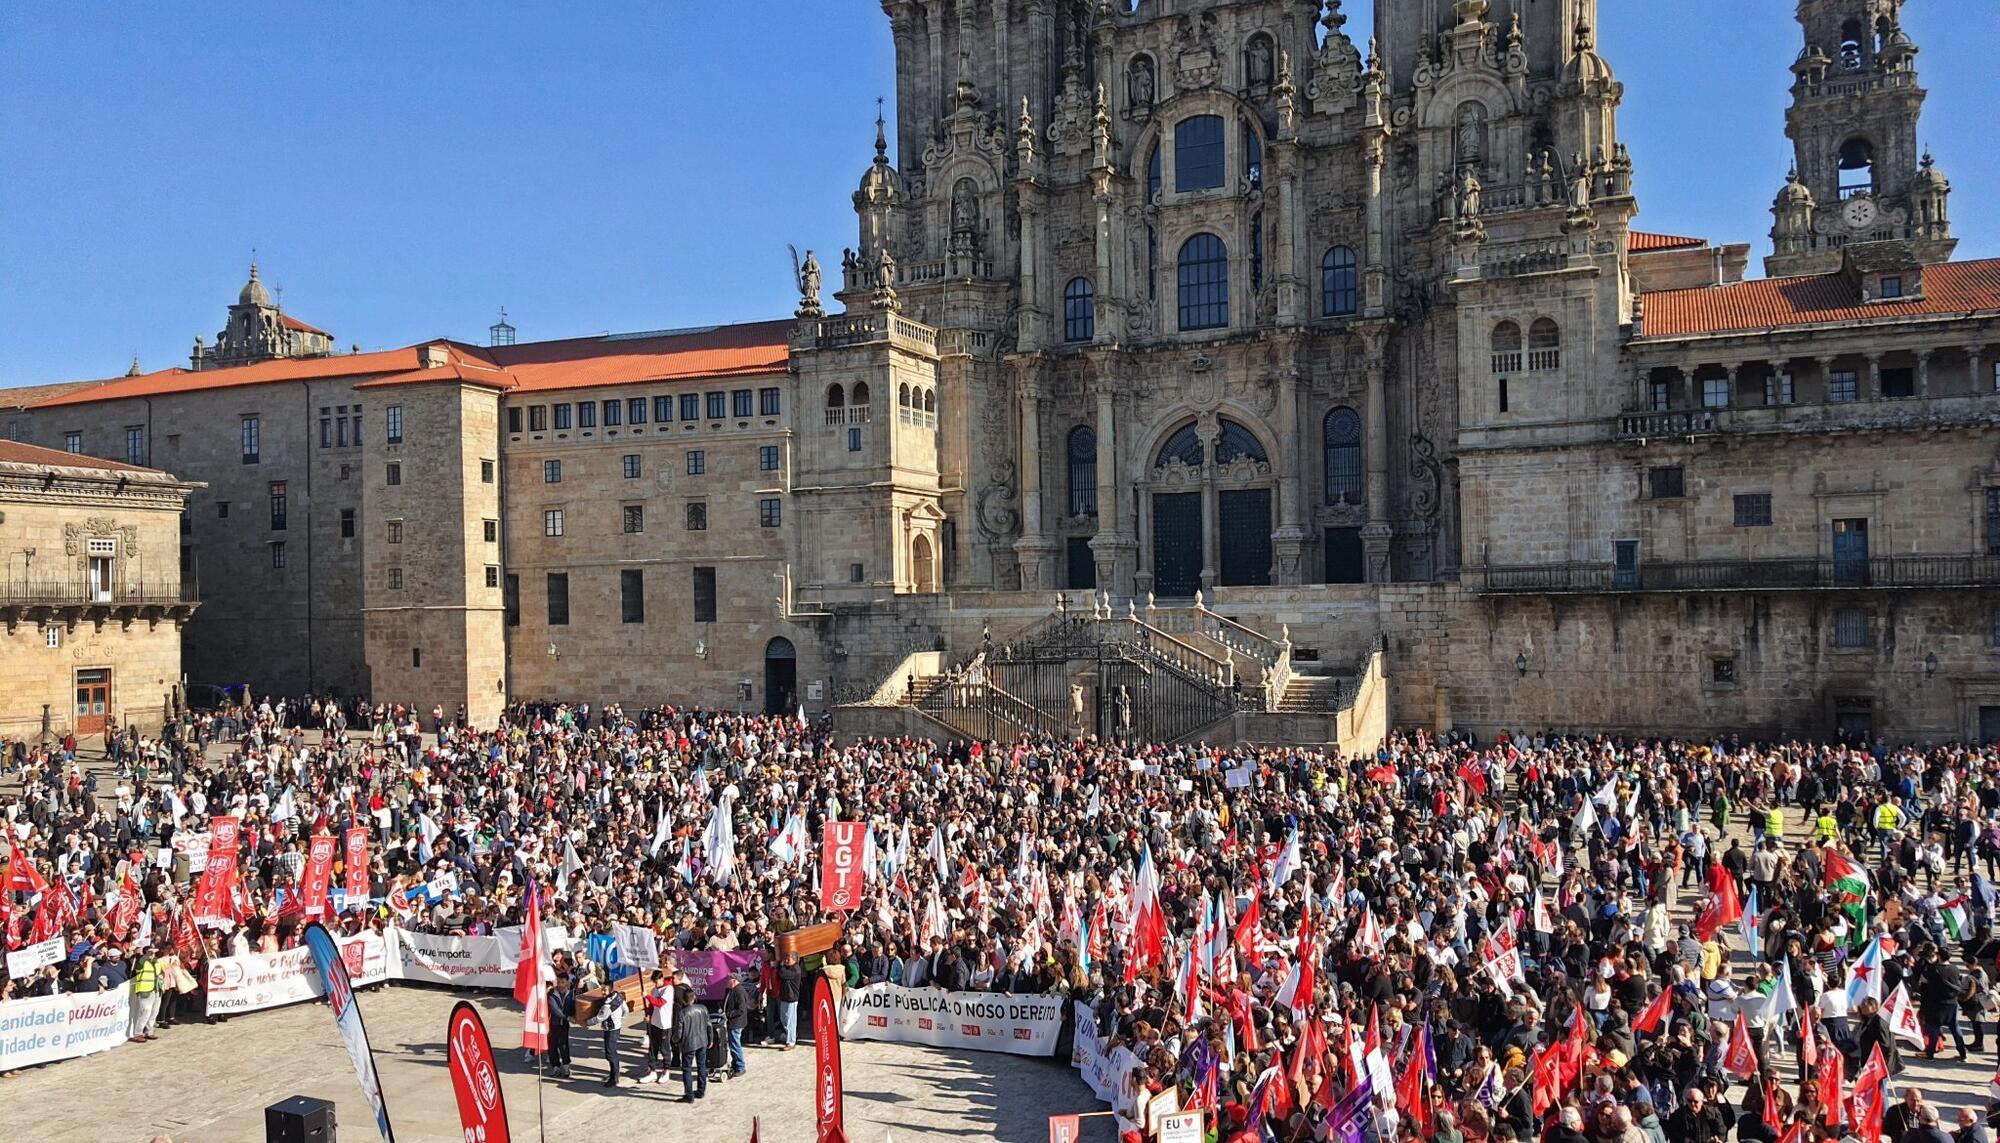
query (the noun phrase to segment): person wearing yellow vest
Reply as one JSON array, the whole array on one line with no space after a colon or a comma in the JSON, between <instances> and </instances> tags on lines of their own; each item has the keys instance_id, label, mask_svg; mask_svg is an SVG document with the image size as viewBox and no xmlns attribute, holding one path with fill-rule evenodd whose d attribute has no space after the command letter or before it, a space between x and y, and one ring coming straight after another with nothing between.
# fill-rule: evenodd
<instances>
[{"instance_id":1,"label":"person wearing yellow vest","mask_svg":"<svg viewBox=\"0 0 2000 1143\"><path fill-rule=\"evenodd\" d=\"M1764 812L1764 832L1771 841L1782 842L1784 835L1784 815L1781 806L1774 804Z\"/></svg>"},{"instance_id":2,"label":"person wearing yellow vest","mask_svg":"<svg viewBox=\"0 0 2000 1143\"><path fill-rule=\"evenodd\" d=\"M1817 819L1815 829L1817 839L1822 846L1832 844L1838 834L1838 823L1831 813L1823 808Z\"/></svg>"},{"instance_id":3,"label":"person wearing yellow vest","mask_svg":"<svg viewBox=\"0 0 2000 1143\"><path fill-rule=\"evenodd\" d=\"M131 1041L144 1042L156 1039L155 1028L161 1001L159 966L149 946L143 946L135 950L132 960L131 981Z\"/></svg>"},{"instance_id":4,"label":"person wearing yellow vest","mask_svg":"<svg viewBox=\"0 0 2000 1143\"><path fill-rule=\"evenodd\" d=\"M1885 854L1890 837L1901 825L1903 816L1898 799L1893 796L1877 806L1874 813L1874 826L1878 845Z\"/></svg>"}]
</instances>

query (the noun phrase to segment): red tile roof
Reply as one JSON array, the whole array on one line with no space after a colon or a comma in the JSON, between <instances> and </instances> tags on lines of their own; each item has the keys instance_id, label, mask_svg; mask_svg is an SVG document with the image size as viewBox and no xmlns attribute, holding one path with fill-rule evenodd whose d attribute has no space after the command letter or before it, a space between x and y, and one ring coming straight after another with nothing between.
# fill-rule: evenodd
<instances>
[{"instance_id":1,"label":"red tile roof","mask_svg":"<svg viewBox=\"0 0 2000 1143\"><path fill-rule=\"evenodd\" d=\"M415 369L417 362L415 347L372 353L275 360L252 365L196 371L177 368L115 379L34 402L34 407L42 408L130 398L160 396L279 382L373 375Z\"/></svg>"},{"instance_id":2,"label":"red tile roof","mask_svg":"<svg viewBox=\"0 0 2000 1143\"><path fill-rule=\"evenodd\" d=\"M69 382L0 389L0 408L25 408L64 395L106 383L103 379Z\"/></svg>"},{"instance_id":3,"label":"red tile roof","mask_svg":"<svg viewBox=\"0 0 2000 1143\"><path fill-rule=\"evenodd\" d=\"M796 322L789 319L688 330L585 338L470 349L515 376L519 391L558 390L632 382L651 382L704 377L721 377L785 372L789 364L789 338Z\"/></svg>"},{"instance_id":4,"label":"red tile roof","mask_svg":"<svg viewBox=\"0 0 2000 1143\"><path fill-rule=\"evenodd\" d=\"M2000 311L2000 259L1930 265L1923 270L1923 297L1863 304L1851 279L1841 274L1764 279L1717 287L1655 292L1642 295L1645 338L1767 329L1775 327L1882 321L1919 316L1940 316Z\"/></svg>"},{"instance_id":5,"label":"red tile roof","mask_svg":"<svg viewBox=\"0 0 2000 1143\"><path fill-rule=\"evenodd\" d=\"M280 319L283 325L294 330L317 334L331 338L330 334L298 319L288 314L281 314Z\"/></svg>"},{"instance_id":6,"label":"red tile roof","mask_svg":"<svg viewBox=\"0 0 2000 1143\"><path fill-rule=\"evenodd\" d=\"M167 475L158 470L90 456L36 446L14 441L0 440L0 464L19 464L38 468L59 467L93 469L117 472Z\"/></svg>"},{"instance_id":7,"label":"red tile roof","mask_svg":"<svg viewBox=\"0 0 2000 1143\"><path fill-rule=\"evenodd\" d=\"M1701 247L1707 245L1707 240L1699 238L1670 235L1634 230L1628 232L1628 252L1632 254Z\"/></svg>"}]
</instances>

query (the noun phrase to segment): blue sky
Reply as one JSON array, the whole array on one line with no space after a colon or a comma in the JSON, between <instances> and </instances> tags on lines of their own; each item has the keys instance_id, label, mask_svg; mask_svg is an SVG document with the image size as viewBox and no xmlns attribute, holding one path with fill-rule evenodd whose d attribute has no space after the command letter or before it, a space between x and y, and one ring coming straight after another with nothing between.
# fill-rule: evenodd
<instances>
[{"instance_id":1,"label":"blue sky","mask_svg":"<svg viewBox=\"0 0 2000 1143\"><path fill-rule=\"evenodd\" d=\"M691 0L597 0L587 5L352 2L287 11L230 0L191 6L81 1L0 9L0 385L120 374L135 354L148 369L183 364L195 333L212 337L242 281L253 248L289 312L369 349L445 335L479 341L503 303L526 339L780 317L792 306L786 241L831 252L856 240L849 196L870 154L875 97L894 90L888 23L873 0L771 6ZM1790 160L1781 122L1798 35L1787 0L1603 4L1599 45L1627 87L1620 127L1636 158L1641 227L1768 246L1769 205ZM1962 258L2000 254L2000 154L1981 130L1999 99L2000 24L1982 0L1916 0L1904 14L1930 98L1922 136L1956 186L1952 209ZM1351 27L1365 40L1369 5L1350 2Z\"/></svg>"}]
</instances>

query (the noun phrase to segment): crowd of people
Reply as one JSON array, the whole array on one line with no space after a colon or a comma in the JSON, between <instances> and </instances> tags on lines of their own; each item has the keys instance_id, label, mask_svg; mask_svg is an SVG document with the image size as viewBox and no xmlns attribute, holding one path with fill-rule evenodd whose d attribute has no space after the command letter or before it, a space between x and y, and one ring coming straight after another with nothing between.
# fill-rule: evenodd
<instances>
[{"instance_id":1,"label":"crowd of people","mask_svg":"<svg viewBox=\"0 0 2000 1143\"><path fill-rule=\"evenodd\" d=\"M566 1075L577 1000L618 970L616 926L651 929L664 955L638 1011L597 1007L610 1082L619 1082L628 1021L648 1029L643 1082L663 1082L677 1060L706 1060L719 1031L727 1061L683 1070L685 1098L705 1095L707 1073L745 1070L744 1042L797 1043L799 1002L814 988L878 984L1066 996L1086 1004L1117 1082L1112 1104L1127 1137L1143 1138L1148 1103L1168 1089L1207 1113L1223 1142L1324 1139L1633 1143L1830 1140L1986 1143L1983 1116L1949 1122L1897 1078L1909 1054L1996 1051L1992 880L2000 860L2000 751L1542 737L1491 741L1398 732L1374 754L1070 740L969 743L837 739L823 723L713 711L529 704L482 728L443 712L305 698L183 718L154 739L115 734L104 778L68 748L5 750L0 812L12 826L0 895L8 949L59 933L64 959L0 986L0 999L134 984L134 1040L203 1016L206 961L297 944L308 839L367 829L367 870L333 869L333 884L369 886L332 910L347 933L386 926L477 936L522 923L531 886L544 923L570 935L550 996L558 1034L546 1064ZM223 918L195 917L187 862L154 859L222 814L241 821L241 879ZM823 914L817 885L820 827L831 820L868 822L866 900L853 912ZM676 950L765 950L764 964L695 1016L671 963ZM825 920L842 923L840 943L804 961L779 952L778 936Z\"/></svg>"}]
</instances>

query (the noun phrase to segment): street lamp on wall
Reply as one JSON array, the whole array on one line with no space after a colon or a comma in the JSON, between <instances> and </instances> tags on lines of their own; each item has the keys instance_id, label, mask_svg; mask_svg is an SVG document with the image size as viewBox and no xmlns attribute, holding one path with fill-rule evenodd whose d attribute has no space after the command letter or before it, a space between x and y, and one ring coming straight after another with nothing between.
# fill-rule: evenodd
<instances>
[{"instance_id":1,"label":"street lamp on wall","mask_svg":"<svg viewBox=\"0 0 2000 1143\"><path fill-rule=\"evenodd\" d=\"M1520 676L1524 677L1528 669L1528 660L1525 653L1519 653L1515 659L1514 664Z\"/></svg>"},{"instance_id":2,"label":"street lamp on wall","mask_svg":"<svg viewBox=\"0 0 2000 1143\"><path fill-rule=\"evenodd\" d=\"M1924 672L1927 679L1933 677L1939 668L1939 660L1934 651L1927 653L1923 661Z\"/></svg>"}]
</instances>

